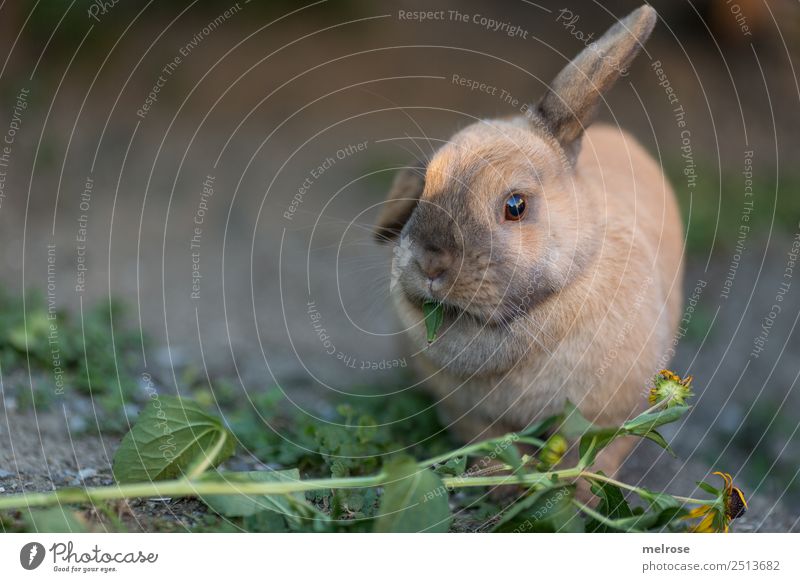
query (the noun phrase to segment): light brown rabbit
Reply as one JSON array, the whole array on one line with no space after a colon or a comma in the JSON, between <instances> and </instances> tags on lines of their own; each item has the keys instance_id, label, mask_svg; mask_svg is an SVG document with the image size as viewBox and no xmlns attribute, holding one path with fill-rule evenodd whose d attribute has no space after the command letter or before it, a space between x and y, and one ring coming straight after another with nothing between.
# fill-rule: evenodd
<instances>
[{"instance_id":1,"label":"light brown rabbit","mask_svg":"<svg viewBox=\"0 0 800 582\"><path fill-rule=\"evenodd\" d=\"M682 279L682 226L674 195L657 162L630 136L615 126L599 125L585 131L605 94L629 65L653 29L657 16L651 7L643 6L612 27L604 36L581 52L555 79L545 96L524 115L510 119L480 121L463 129L435 153L425 168L398 173L375 231L381 240L395 240L392 296L413 344L425 352L416 359L447 423L465 441L524 428L533 421L561 411L567 398L587 417L600 424L618 424L644 405L647 385L664 362L680 316ZM444 303L446 318L437 338L428 348L421 306L431 300ZM605 471L613 472L629 449L623 440L597 461Z\"/></svg>"}]
</instances>

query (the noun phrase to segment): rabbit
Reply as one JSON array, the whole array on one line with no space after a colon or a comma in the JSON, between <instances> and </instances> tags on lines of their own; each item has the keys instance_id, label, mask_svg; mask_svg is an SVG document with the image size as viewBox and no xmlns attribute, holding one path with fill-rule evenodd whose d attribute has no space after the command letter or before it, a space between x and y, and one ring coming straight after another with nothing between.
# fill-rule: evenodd
<instances>
[{"instance_id":1,"label":"rabbit","mask_svg":"<svg viewBox=\"0 0 800 582\"><path fill-rule=\"evenodd\" d=\"M604 95L628 67L654 28L658 15L646 4L628 15L582 52L559 73L539 103L514 118L479 121L461 129L426 162L403 169L396 175L374 230L377 240L394 242L391 298L409 339L420 351L415 366L435 398L442 418L460 440L467 442L520 430L537 420L561 412L569 399L586 418L600 425L617 425L643 408L648 381L664 366L682 311L683 228L675 195L659 165L635 139L616 126L598 124L588 128ZM442 303L445 319L436 339L428 346L422 305L429 300ZM631 443L621 439L602 452L596 464L612 475L629 452Z\"/></svg>"}]
</instances>

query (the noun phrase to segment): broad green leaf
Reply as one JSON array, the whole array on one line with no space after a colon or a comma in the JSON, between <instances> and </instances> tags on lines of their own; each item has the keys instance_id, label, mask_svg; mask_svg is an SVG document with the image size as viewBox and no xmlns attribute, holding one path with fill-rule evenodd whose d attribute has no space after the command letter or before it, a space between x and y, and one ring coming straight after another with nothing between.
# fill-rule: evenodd
<instances>
[{"instance_id":1,"label":"broad green leaf","mask_svg":"<svg viewBox=\"0 0 800 582\"><path fill-rule=\"evenodd\" d=\"M575 533L584 531L583 521L577 512L577 508L572 503L575 490L574 486L563 486L555 488L534 492L535 499L526 503L524 509L516 513L513 517L497 526L494 531L522 533L545 533L566 532Z\"/></svg>"},{"instance_id":2,"label":"broad green leaf","mask_svg":"<svg viewBox=\"0 0 800 582\"><path fill-rule=\"evenodd\" d=\"M274 511L282 515L294 515L293 505L290 495L296 501L304 502L305 498L303 492L296 492L289 495L266 495L252 494L230 495L210 495L202 496L203 501L215 512L226 517L241 517L250 516L266 510ZM299 471L295 469L280 471L221 472L204 476L203 481L211 480L230 483L235 490L236 484L242 483L265 482L284 482L297 483L300 479Z\"/></svg>"},{"instance_id":3,"label":"broad green leaf","mask_svg":"<svg viewBox=\"0 0 800 582\"><path fill-rule=\"evenodd\" d=\"M247 532L256 533L285 533L289 531L287 527L286 521L283 516L271 511L263 511L256 514L243 518L242 525Z\"/></svg>"},{"instance_id":4,"label":"broad green leaf","mask_svg":"<svg viewBox=\"0 0 800 582\"><path fill-rule=\"evenodd\" d=\"M565 417L560 430L569 438L580 438L579 453L582 463L586 466L590 465L599 451L618 437L626 435L636 436L648 439L656 443L674 456L674 453L662 435L655 430L656 427L675 421L683 415L689 408L688 406L677 406L653 413L642 414L627 422L620 428L601 427L594 424L585 418L573 404L568 401L565 406Z\"/></svg>"},{"instance_id":5,"label":"broad green leaf","mask_svg":"<svg viewBox=\"0 0 800 582\"><path fill-rule=\"evenodd\" d=\"M522 436L527 436L538 437L543 436L547 433L549 429L556 425L559 421L563 420L563 415L554 415L532 424L519 433Z\"/></svg>"},{"instance_id":6,"label":"broad green leaf","mask_svg":"<svg viewBox=\"0 0 800 582\"><path fill-rule=\"evenodd\" d=\"M400 457L387 464L385 468L388 478L384 489L375 523L375 532L448 532L451 518L448 500L449 495L440 478L432 471L428 469L420 470L414 460L409 457Z\"/></svg>"},{"instance_id":7,"label":"broad green leaf","mask_svg":"<svg viewBox=\"0 0 800 582\"><path fill-rule=\"evenodd\" d=\"M429 344L435 340L439 329L443 323L444 317L443 307L441 303L431 301L427 301L422 305L425 322L427 335L427 340Z\"/></svg>"},{"instance_id":8,"label":"broad green leaf","mask_svg":"<svg viewBox=\"0 0 800 582\"><path fill-rule=\"evenodd\" d=\"M596 425L584 417L577 408L571 402L567 401L565 405L565 416L559 431L567 438L576 438L597 436L608 444L613 438L619 434L619 429L612 427L603 427Z\"/></svg>"},{"instance_id":9,"label":"broad green leaf","mask_svg":"<svg viewBox=\"0 0 800 582\"><path fill-rule=\"evenodd\" d=\"M579 454L580 466L585 467L591 466L594 462L596 457L599 452L619 435L619 431L615 429L604 429L589 434L581 438L579 445Z\"/></svg>"},{"instance_id":10,"label":"broad green leaf","mask_svg":"<svg viewBox=\"0 0 800 582\"><path fill-rule=\"evenodd\" d=\"M605 482L593 481L591 485L591 490L593 494L600 498L600 500L596 508L599 513L613 520L629 518L634 516L634 515L623 494L620 488L615 485ZM587 530L602 533L613 531L605 524L598 521L592 520L592 527L587 527Z\"/></svg>"},{"instance_id":11,"label":"broad green leaf","mask_svg":"<svg viewBox=\"0 0 800 582\"><path fill-rule=\"evenodd\" d=\"M27 509L23 511L23 519L27 530L31 532L48 533L82 533L87 531L86 523L74 512L69 509L66 507L55 507L44 509Z\"/></svg>"},{"instance_id":12,"label":"broad green leaf","mask_svg":"<svg viewBox=\"0 0 800 582\"><path fill-rule=\"evenodd\" d=\"M542 489L538 489L531 488L527 494L503 511L498 522L493 526L492 531L498 532L507 531L512 531L507 528L509 524L519 524L521 520L517 519L519 515L525 512L539 501L541 497L556 489L560 489L562 485L554 485Z\"/></svg>"},{"instance_id":13,"label":"broad green leaf","mask_svg":"<svg viewBox=\"0 0 800 582\"><path fill-rule=\"evenodd\" d=\"M564 418L560 427L560 432L567 438L577 438L591 433L598 428L581 414L577 407L569 401L566 401L564 409Z\"/></svg>"},{"instance_id":14,"label":"broad green leaf","mask_svg":"<svg viewBox=\"0 0 800 582\"><path fill-rule=\"evenodd\" d=\"M608 511L608 507L615 505L619 506L619 496L623 495L618 489L614 492L606 486L602 493L593 484L592 491L601 496L601 500L597 510L615 521L613 525L601 524L593 531L646 531L651 530L658 531L675 524L677 520L687 514L686 510L672 495L651 491L641 487L638 492L642 499L648 502L649 510L645 512L641 507L632 510L626 505L627 509L616 513ZM598 524L596 520L591 520L592 524Z\"/></svg>"},{"instance_id":15,"label":"broad green leaf","mask_svg":"<svg viewBox=\"0 0 800 582\"><path fill-rule=\"evenodd\" d=\"M687 511L681 507L668 507L664 509L653 511L623 519L617 520L615 525L622 531L634 531L661 530L673 522L686 515Z\"/></svg>"},{"instance_id":16,"label":"broad green leaf","mask_svg":"<svg viewBox=\"0 0 800 582\"><path fill-rule=\"evenodd\" d=\"M151 400L131 430L125 435L114 456L113 471L115 479L120 483L124 483L171 479L183 475L190 466L206 455L214 456L211 465L215 466L232 455L235 448L234 438L218 418L209 415L192 402L168 396L159 396L157 400Z\"/></svg>"}]
</instances>

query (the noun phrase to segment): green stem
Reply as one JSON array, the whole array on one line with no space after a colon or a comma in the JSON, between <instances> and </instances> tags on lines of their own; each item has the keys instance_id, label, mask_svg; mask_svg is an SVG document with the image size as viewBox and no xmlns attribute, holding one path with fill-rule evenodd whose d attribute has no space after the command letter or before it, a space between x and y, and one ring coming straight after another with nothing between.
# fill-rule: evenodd
<instances>
[{"instance_id":1,"label":"green stem","mask_svg":"<svg viewBox=\"0 0 800 582\"><path fill-rule=\"evenodd\" d=\"M491 439L465 446L455 450L445 453L420 462L418 464L420 468L427 468L447 461L453 458L464 456L483 450L488 446L494 445L499 439Z\"/></svg>"},{"instance_id":2,"label":"green stem","mask_svg":"<svg viewBox=\"0 0 800 582\"><path fill-rule=\"evenodd\" d=\"M600 474L587 471L582 471L579 476L587 479L592 480L600 481L611 484L624 489L636 492L640 490L639 488Z\"/></svg>"},{"instance_id":3,"label":"green stem","mask_svg":"<svg viewBox=\"0 0 800 582\"><path fill-rule=\"evenodd\" d=\"M114 499L160 497L189 497L213 495L287 495L291 493L322 489L348 489L384 486L388 477L386 473L381 472L371 476L330 479L314 479L289 482L260 482L244 483L213 480L194 480L187 478L166 481L137 483L80 489L71 488L50 492L16 494L0 497L0 510L23 507L42 506L66 503L95 502ZM565 479L584 478L608 483L640 494L642 489L600 474L576 468L542 473L527 473L514 475L460 476L442 478L443 485L449 489L471 487L487 487L507 485L542 485L552 483L554 479ZM676 500L689 504L704 505L714 501L677 496L673 496Z\"/></svg>"},{"instance_id":4,"label":"green stem","mask_svg":"<svg viewBox=\"0 0 800 582\"><path fill-rule=\"evenodd\" d=\"M603 475L586 471L582 471L579 476L590 480L601 481L633 492L640 493L642 489ZM672 495L672 497L684 503L702 505L713 503L715 500L706 500Z\"/></svg>"},{"instance_id":5,"label":"green stem","mask_svg":"<svg viewBox=\"0 0 800 582\"><path fill-rule=\"evenodd\" d=\"M381 486L387 482L387 473L381 472L371 476L333 479L316 479L291 482L259 482L245 483L210 480L190 480L186 478L167 481L126 484L82 489L72 488L50 492L17 494L0 497L0 510L16 508L99 501L128 498L171 497L190 497L212 495L286 495L297 492L322 489L349 489ZM508 485L518 484L529 485L548 483L554 478L575 478L579 473L578 468L550 473L534 473L519 475L484 476L474 477L452 477L443 479L443 484L449 488Z\"/></svg>"},{"instance_id":6,"label":"green stem","mask_svg":"<svg viewBox=\"0 0 800 582\"><path fill-rule=\"evenodd\" d=\"M222 450L227 439L227 431L220 431L220 437L212 449L208 454L204 453L200 461L190 468L186 475L186 479L193 480L201 476L206 470L212 466Z\"/></svg>"},{"instance_id":7,"label":"green stem","mask_svg":"<svg viewBox=\"0 0 800 582\"><path fill-rule=\"evenodd\" d=\"M607 517L596 511L591 507L573 499L571 502L583 512L594 519L619 531L631 531L621 526L614 520Z\"/></svg>"},{"instance_id":8,"label":"green stem","mask_svg":"<svg viewBox=\"0 0 800 582\"><path fill-rule=\"evenodd\" d=\"M418 463L419 468L427 468L447 461L453 458L469 455L487 449L487 447L497 447L499 443L507 442L511 444L518 442L539 447L543 447L546 443L542 440L534 437L521 436L515 438L513 433L500 438L489 439L472 444L431 458Z\"/></svg>"},{"instance_id":9,"label":"green stem","mask_svg":"<svg viewBox=\"0 0 800 582\"><path fill-rule=\"evenodd\" d=\"M559 479L570 479L578 476L580 472L578 468L547 473L531 473L515 475L488 476L482 477L465 477L459 476L446 478L442 479L443 484L449 488L487 486L514 485L520 484L525 485L550 484L554 478Z\"/></svg>"},{"instance_id":10,"label":"green stem","mask_svg":"<svg viewBox=\"0 0 800 582\"><path fill-rule=\"evenodd\" d=\"M31 506L43 506L61 503L75 503L127 498L174 497L214 495L286 495L296 492L330 488L339 489L380 486L386 479L386 474L382 472L372 476L366 477L331 479L318 479L290 482L280 482L246 483L206 480L194 481L184 478L175 480L126 484L81 489L77 488L68 488L52 492L16 494L0 497L0 509L6 509Z\"/></svg>"}]
</instances>

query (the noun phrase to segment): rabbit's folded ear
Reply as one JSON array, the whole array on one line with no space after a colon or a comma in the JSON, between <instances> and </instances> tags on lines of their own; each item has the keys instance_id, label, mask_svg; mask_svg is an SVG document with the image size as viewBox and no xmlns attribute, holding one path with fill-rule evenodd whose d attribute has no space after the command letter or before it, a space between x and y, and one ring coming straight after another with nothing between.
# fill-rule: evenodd
<instances>
[{"instance_id":1,"label":"rabbit's folded ear","mask_svg":"<svg viewBox=\"0 0 800 582\"><path fill-rule=\"evenodd\" d=\"M388 242L398 237L403 227L415 209L423 192L425 181L425 168L421 163L411 167L401 169L395 176L375 227L374 232L375 239L379 242Z\"/></svg>"},{"instance_id":2,"label":"rabbit's folded ear","mask_svg":"<svg viewBox=\"0 0 800 582\"><path fill-rule=\"evenodd\" d=\"M558 74L549 90L538 104L537 111L539 117L551 134L556 138L574 162L580 147L580 139L585 129L592 121L602 97L626 70L652 32L658 15L650 5L643 5L610 28L602 37L588 46Z\"/></svg>"}]
</instances>

